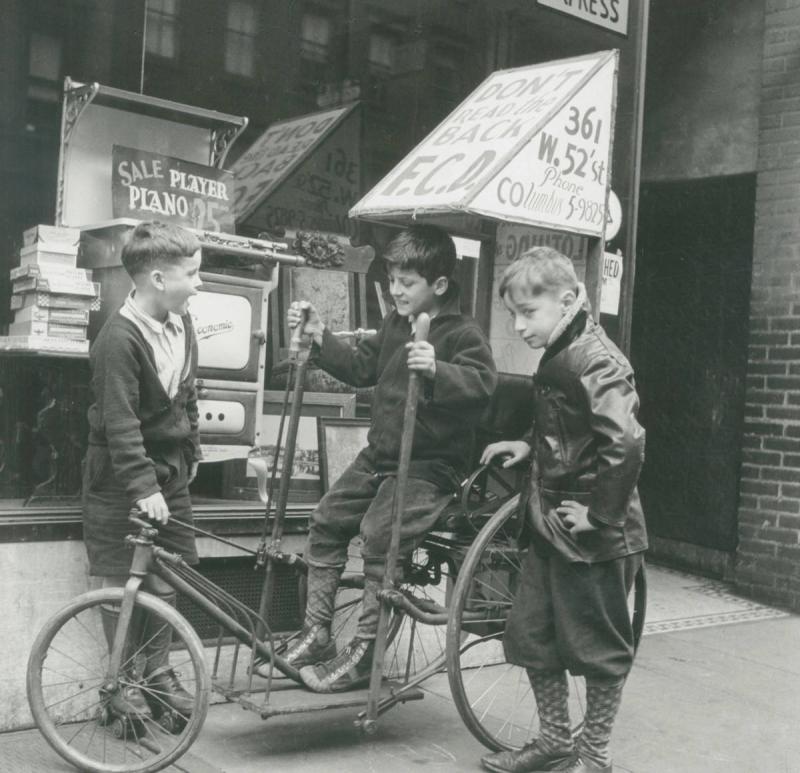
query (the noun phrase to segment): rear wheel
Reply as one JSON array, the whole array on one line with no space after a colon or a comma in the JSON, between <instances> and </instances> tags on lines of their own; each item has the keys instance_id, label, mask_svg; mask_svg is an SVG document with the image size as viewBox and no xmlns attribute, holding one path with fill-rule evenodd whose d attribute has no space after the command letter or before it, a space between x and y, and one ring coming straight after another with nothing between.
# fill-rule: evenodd
<instances>
[{"instance_id":1,"label":"rear wheel","mask_svg":"<svg viewBox=\"0 0 800 773\"><path fill-rule=\"evenodd\" d=\"M478 740L493 751L518 749L539 735L539 721L536 703L525 669L506 662L502 646L505 623L513 601L520 575L521 559L517 543L518 524L515 517L519 497L514 497L498 509L481 530L472 545L461 568L452 598L447 629L447 667L451 693L465 725ZM645 574L643 567L636 577L630 605L635 643L637 647L643 628L646 598ZM570 677L570 715L577 734L582 725L585 708L585 683L582 678Z\"/></svg>"},{"instance_id":2,"label":"rear wheel","mask_svg":"<svg viewBox=\"0 0 800 773\"><path fill-rule=\"evenodd\" d=\"M153 773L166 767L187 751L202 727L208 707L210 685L201 642L186 620L172 607L147 593L137 592L133 618L147 616L147 633L127 642L118 675L109 673L109 654L102 617L118 619L124 588L105 588L81 595L49 620L35 640L28 665L27 676L28 699L35 723L56 752L79 769L91 773ZM144 678L148 655L153 660L153 642L170 632L172 645L159 671L174 670L187 694L177 703L168 703L162 680Z\"/></svg>"}]
</instances>

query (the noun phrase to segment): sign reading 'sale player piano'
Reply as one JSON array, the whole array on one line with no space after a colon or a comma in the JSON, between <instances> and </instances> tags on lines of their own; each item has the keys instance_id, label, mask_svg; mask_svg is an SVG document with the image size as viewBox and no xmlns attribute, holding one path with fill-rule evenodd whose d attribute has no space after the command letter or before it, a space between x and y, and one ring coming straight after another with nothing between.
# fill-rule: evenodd
<instances>
[{"instance_id":1,"label":"sign reading 'sale player piano'","mask_svg":"<svg viewBox=\"0 0 800 773\"><path fill-rule=\"evenodd\" d=\"M128 217L141 220L159 220L172 222L202 230L231 232L235 229L232 202L234 187L233 174L227 171L149 152L115 145L112 151L112 187L113 217L118 218Z\"/></svg>"}]
</instances>

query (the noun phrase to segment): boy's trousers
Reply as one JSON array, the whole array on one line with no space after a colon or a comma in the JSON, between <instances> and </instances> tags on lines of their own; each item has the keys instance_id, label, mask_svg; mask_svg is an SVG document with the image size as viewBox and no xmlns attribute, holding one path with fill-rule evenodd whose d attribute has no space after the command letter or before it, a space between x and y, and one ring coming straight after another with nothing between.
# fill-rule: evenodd
<instances>
[{"instance_id":1,"label":"boy's trousers","mask_svg":"<svg viewBox=\"0 0 800 773\"><path fill-rule=\"evenodd\" d=\"M634 637L628 599L636 574L643 562L643 554L639 553L608 561L595 563L569 562L553 551L541 556L531 545L523 556L519 585L505 629L504 646L506 657L509 662L537 671L554 671L569 670L572 674L597 679L612 679L626 676L632 666L634 654Z\"/></svg>"},{"instance_id":2,"label":"boy's trousers","mask_svg":"<svg viewBox=\"0 0 800 773\"><path fill-rule=\"evenodd\" d=\"M396 487L396 476L378 473L363 451L331 487L312 514L306 559L313 566L343 568L347 562L349 541L359 533L363 541L361 553L366 578L382 581L390 544L392 508ZM426 533L432 529L443 509L453 496L430 481L409 477L405 496L405 505L401 523L400 557L407 556L419 545Z\"/></svg>"}]
</instances>

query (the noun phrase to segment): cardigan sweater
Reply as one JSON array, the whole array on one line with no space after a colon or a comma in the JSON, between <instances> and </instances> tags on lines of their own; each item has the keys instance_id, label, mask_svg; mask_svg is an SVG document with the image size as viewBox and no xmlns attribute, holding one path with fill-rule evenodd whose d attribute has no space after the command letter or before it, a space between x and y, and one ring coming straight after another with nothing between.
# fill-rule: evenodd
<instances>
[{"instance_id":1,"label":"cardigan sweater","mask_svg":"<svg viewBox=\"0 0 800 773\"><path fill-rule=\"evenodd\" d=\"M160 381L152 349L136 324L117 311L108 318L90 350L91 385L95 400L88 410L90 444L108 447L115 477L125 489L130 501L134 503L161 490L158 471L166 465L179 469L181 453L188 462L200 460L199 425L195 381L198 357L198 350L190 315L182 315L185 332L186 358L188 363L176 395L171 400Z\"/></svg>"},{"instance_id":2,"label":"cardigan sweater","mask_svg":"<svg viewBox=\"0 0 800 773\"><path fill-rule=\"evenodd\" d=\"M467 471L474 444L474 430L488 405L497 381L496 369L488 342L476 321L459 313L457 295L449 298L431 322L428 340L435 349L436 369L434 378L421 377L420 401L417 410L409 476L434 482L447 490L456 489ZM375 386L367 450L377 469L387 474L395 474L398 464L409 375L406 344L412 340L410 321L393 310L386 318L376 334L362 340L356 349L334 337L326 326L321 346L312 345L312 357L316 364L338 379L357 387Z\"/></svg>"}]
</instances>

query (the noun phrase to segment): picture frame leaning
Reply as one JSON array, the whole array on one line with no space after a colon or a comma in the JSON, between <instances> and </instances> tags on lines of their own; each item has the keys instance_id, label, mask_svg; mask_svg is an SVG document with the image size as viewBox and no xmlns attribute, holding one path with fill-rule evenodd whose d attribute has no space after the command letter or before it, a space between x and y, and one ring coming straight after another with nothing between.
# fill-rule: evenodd
<instances>
[{"instance_id":1,"label":"picture frame leaning","mask_svg":"<svg viewBox=\"0 0 800 773\"><path fill-rule=\"evenodd\" d=\"M317 422L318 418L341 419L355 419L356 395L352 393L305 392L300 419L288 497L288 505L316 505L323 492L320 481L319 455ZM271 471L274 460L275 448L278 444L278 433L284 394L283 390L266 390L260 417L260 441L258 446L251 451L250 456L264 456L267 460L267 467ZM243 460L236 460L226 482L227 496L231 498L259 501L255 472ZM288 428L291 399L290 395L280 448L284 447ZM279 461L274 494L276 497L282 468Z\"/></svg>"},{"instance_id":2,"label":"picture frame leaning","mask_svg":"<svg viewBox=\"0 0 800 773\"><path fill-rule=\"evenodd\" d=\"M322 494L325 494L366 445L370 422L369 418L345 418L317 417L319 460L319 471Z\"/></svg>"}]
</instances>

